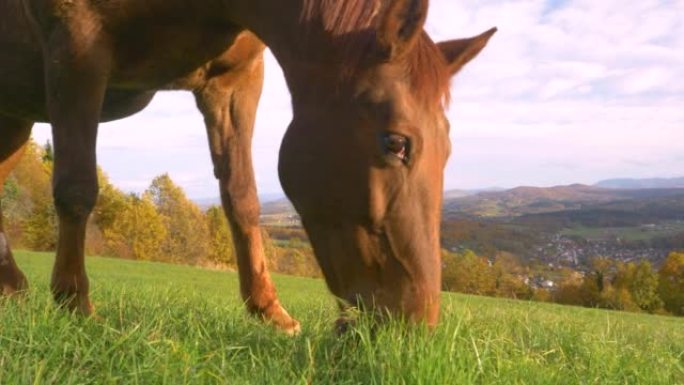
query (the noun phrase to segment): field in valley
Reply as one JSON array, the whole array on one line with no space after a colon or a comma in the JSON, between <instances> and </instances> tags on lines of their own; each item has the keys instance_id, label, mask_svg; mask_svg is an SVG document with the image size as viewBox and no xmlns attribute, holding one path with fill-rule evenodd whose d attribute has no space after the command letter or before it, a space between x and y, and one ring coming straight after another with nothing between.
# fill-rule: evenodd
<instances>
[{"instance_id":1,"label":"field in valley","mask_svg":"<svg viewBox=\"0 0 684 385\"><path fill-rule=\"evenodd\" d=\"M590 241L611 241L618 239L629 241L648 241L655 238L673 236L684 233L684 222L678 221L671 221L657 224L650 224L638 226L622 227L614 227L596 228L579 226L562 230L560 234L566 236L576 237Z\"/></svg>"},{"instance_id":2,"label":"field in valley","mask_svg":"<svg viewBox=\"0 0 684 385\"><path fill-rule=\"evenodd\" d=\"M339 338L331 329L336 316L334 303L320 280L279 276L274 277L283 303L304 325L298 337L286 337L246 316L238 295L236 274L189 267L93 257L88 259L93 301L102 320L82 319L57 310L50 299L47 286L52 262L51 254L17 252L18 262L30 279L31 289L25 299L0 300L0 384L427 384L684 384L684 319L444 293L442 321L434 333L393 323L374 332L363 321L357 329Z\"/></svg>"}]
</instances>

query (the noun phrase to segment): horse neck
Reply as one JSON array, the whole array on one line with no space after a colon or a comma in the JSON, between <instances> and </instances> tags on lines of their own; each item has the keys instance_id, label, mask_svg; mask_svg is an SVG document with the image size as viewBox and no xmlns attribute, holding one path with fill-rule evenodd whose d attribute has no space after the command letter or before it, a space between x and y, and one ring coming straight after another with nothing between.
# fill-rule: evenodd
<instances>
[{"instance_id":1,"label":"horse neck","mask_svg":"<svg viewBox=\"0 0 684 385\"><path fill-rule=\"evenodd\" d=\"M297 46L296 38L301 34L303 27L299 24L304 0L223 0L225 9L231 22L242 26L254 32L277 56L281 53L290 52Z\"/></svg>"},{"instance_id":2,"label":"horse neck","mask_svg":"<svg viewBox=\"0 0 684 385\"><path fill-rule=\"evenodd\" d=\"M303 10L311 0L224 0L231 21L252 31L267 45L279 63L284 73L287 84L294 101L298 95L315 93L308 88L322 86L322 81L312 82L310 76L314 74L327 76L335 71L332 67L336 65L327 31L317 22L305 21Z\"/></svg>"}]
</instances>

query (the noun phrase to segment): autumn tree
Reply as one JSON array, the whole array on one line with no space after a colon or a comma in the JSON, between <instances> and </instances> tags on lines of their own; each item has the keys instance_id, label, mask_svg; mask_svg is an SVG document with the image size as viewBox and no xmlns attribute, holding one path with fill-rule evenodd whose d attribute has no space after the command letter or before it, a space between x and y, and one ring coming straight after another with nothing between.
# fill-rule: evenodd
<instances>
[{"instance_id":1,"label":"autumn tree","mask_svg":"<svg viewBox=\"0 0 684 385\"><path fill-rule=\"evenodd\" d=\"M658 292L660 297L663 301L665 309L675 315L684 315L684 252L671 252L668 256L658 272L659 278Z\"/></svg>"},{"instance_id":2,"label":"autumn tree","mask_svg":"<svg viewBox=\"0 0 684 385\"><path fill-rule=\"evenodd\" d=\"M51 152L51 146L49 142L42 148L36 146L30 142L23 160L13 172L20 185L24 186L25 190L31 201L31 209L23 224L24 230L24 243L31 249L41 251L50 251L56 249L57 241L57 218L52 196L51 179L53 166Z\"/></svg>"},{"instance_id":3,"label":"autumn tree","mask_svg":"<svg viewBox=\"0 0 684 385\"><path fill-rule=\"evenodd\" d=\"M589 306L593 307L599 296L595 278L580 275L568 268L563 268L560 272L560 278L555 289L550 295L554 302L568 305L585 306Z\"/></svg>"},{"instance_id":4,"label":"autumn tree","mask_svg":"<svg viewBox=\"0 0 684 385\"><path fill-rule=\"evenodd\" d=\"M321 272L310 244L297 237L293 237L288 241L280 241L278 246L273 246L271 250L267 249L267 257L272 270L285 274L309 277L321 277Z\"/></svg>"},{"instance_id":5,"label":"autumn tree","mask_svg":"<svg viewBox=\"0 0 684 385\"><path fill-rule=\"evenodd\" d=\"M630 271L632 267L620 262L616 264L616 270L612 274L611 279L606 281L601 292L598 293L598 298L595 303L589 306L608 309L639 312L640 308L635 302L630 291L629 281L631 277Z\"/></svg>"},{"instance_id":6,"label":"autumn tree","mask_svg":"<svg viewBox=\"0 0 684 385\"><path fill-rule=\"evenodd\" d=\"M106 173L98 166L97 172L99 191L97 202L88 220L86 231L86 244L85 242L86 253L92 255L104 254L112 256L119 256L108 248L109 239L106 239L105 233L112 235L115 231L112 227L116 218L123 210L126 203L126 195L111 183Z\"/></svg>"},{"instance_id":7,"label":"autumn tree","mask_svg":"<svg viewBox=\"0 0 684 385\"><path fill-rule=\"evenodd\" d=\"M627 287L634 302L641 310L652 313L662 309L664 303L659 296L658 289L658 276L657 272L653 270L649 261L643 261L630 267L630 274Z\"/></svg>"},{"instance_id":8,"label":"autumn tree","mask_svg":"<svg viewBox=\"0 0 684 385\"><path fill-rule=\"evenodd\" d=\"M582 300L583 306L590 307L597 307L615 309L622 309L621 303L626 301L620 301L618 295L612 285L612 280L615 274L616 266L615 261L606 257L599 256L594 258L590 261L591 270L585 276L579 288L579 294Z\"/></svg>"},{"instance_id":9,"label":"autumn tree","mask_svg":"<svg viewBox=\"0 0 684 385\"><path fill-rule=\"evenodd\" d=\"M603 291L605 286L610 283L610 276L615 267L614 261L609 258L600 256L592 259L591 261L592 273L586 277L594 280L599 293Z\"/></svg>"},{"instance_id":10,"label":"autumn tree","mask_svg":"<svg viewBox=\"0 0 684 385\"><path fill-rule=\"evenodd\" d=\"M588 305L584 293L584 289L581 284L577 284L572 282L560 282L557 287L556 290L551 293L552 302L568 305L583 306L588 306L592 307L594 305Z\"/></svg>"},{"instance_id":11,"label":"autumn tree","mask_svg":"<svg viewBox=\"0 0 684 385\"><path fill-rule=\"evenodd\" d=\"M487 295L493 295L496 291L496 279L487 259L479 256L469 249L462 253L456 253L444 252L442 260L443 267L442 272L443 284L443 288L448 291L452 291L470 294Z\"/></svg>"},{"instance_id":12,"label":"autumn tree","mask_svg":"<svg viewBox=\"0 0 684 385\"><path fill-rule=\"evenodd\" d=\"M230 228L222 208L218 206L211 206L205 213L208 232L209 244L208 260L212 262L223 266L236 267L236 262L235 253Z\"/></svg>"},{"instance_id":13,"label":"autumn tree","mask_svg":"<svg viewBox=\"0 0 684 385\"><path fill-rule=\"evenodd\" d=\"M24 155L5 181L3 192L1 196L4 218L4 225L15 245L22 245L28 247L36 246L37 249L52 249L56 241L56 219L49 217L56 215L52 206L51 179L52 163L44 160L44 149L30 140L26 146ZM26 240L26 229L31 219L30 240Z\"/></svg>"},{"instance_id":14,"label":"autumn tree","mask_svg":"<svg viewBox=\"0 0 684 385\"><path fill-rule=\"evenodd\" d=\"M182 189L174 183L167 173L154 178L145 194L155 205L160 215L164 218L167 228L168 234L161 246L161 251L172 261L194 264L198 263L208 255L209 245L207 224L201 211L195 204L188 199Z\"/></svg>"},{"instance_id":15,"label":"autumn tree","mask_svg":"<svg viewBox=\"0 0 684 385\"><path fill-rule=\"evenodd\" d=\"M10 173L3 186L0 186L0 203L4 216L4 228L10 235L10 237L16 240L23 235L22 228L22 222L29 214L32 203L28 195L24 193L24 187L19 184L16 177Z\"/></svg>"},{"instance_id":16,"label":"autumn tree","mask_svg":"<svg viewBox=\"0 0 684 385\"><path fill-rule=\"evenodd\" d=\"M112 229L117 217L129 202L129 197L110 182L109 177L99 166L97 170L98 176L99 193L97 203L93 210L92 215L93 219L99 228L103 231L108 231Z\"/></svg>"},{"instance_id":17,"label":"autumn tree","mask_svg":"<svg viewBox=\"0 0 684 385\"><path fill-rule=\"evenodd\" d=\"M167 231L164 219L158 212L150 198L144 195L141 197L131 194L126 197L117 214L113 219L112 224L103 230L109 252L120 257L143 260L163 260L161 249L167 237Z\"/></svg>"},{"instance_id":18,"label":"autumn tree","mask_svg":"<svg viewBox=\"0 0 684 385\"><path fill-rule=\"evenodd\" d=\"M505 252L500 252L497 255L492 266L492 272L495 278L496 295L500 297L516 298L521 299L528 299L532 297L532 291L528 285L523 281L527 273L518 260L513 254Z\"/></svg>"},{"instance_id":19,"label":"autumn tree","mask_svg":"<svg viewBox=\"0 0 684 385\"><path fill-rule=\"evenodd\" d=\"M555 296L559 302L566 303L581 304L588 307L597 307L617 310L656 312L661 311L663 303L658 294L658 277L648 261L626 263L602 257L592 259L592 270L584 276L581 284L574 283L565 287L562 284Z\"/></svg>"},{"instance_id":20,"label":"autumn tree","mask_svg":"<svg viewBox=\"0 0 684 385\"><path fill-rule=\"evenodd\" d=\"M631 262L627 263L619 261L613 261L611 271L607 273L603 288L600 295L599 307L619 310L655 312L662 308L662 302L657 293L658 279L656 272L652 268L649 262L643 261L636 263Z\"/></svg>"},{"instance_id":21,"label":"autumn tree","mask_svg":"<svg viewBox=\"0 0 684 385\"><path fill-rule=\"evenodd\" d=\"M51 201L40 200L42 201L35 202L29 216L24 224L24 241L30 249L38 251L52 251L56 249L57 243L57 221L56 212Z\"/></svg>"}]
</instances>

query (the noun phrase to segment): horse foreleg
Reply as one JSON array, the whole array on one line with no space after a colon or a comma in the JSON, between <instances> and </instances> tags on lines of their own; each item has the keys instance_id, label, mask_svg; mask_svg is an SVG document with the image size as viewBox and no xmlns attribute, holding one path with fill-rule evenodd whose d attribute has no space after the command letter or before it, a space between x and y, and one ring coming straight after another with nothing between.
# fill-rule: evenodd
<instances>
[{"instance_id":1,"label":"horse foreleg","mask_svg":"<svg viewBox=\"0 0 684 385\"><path fill-rule=\"evenodd\" d=\"M53 194L59 222L58 244L51 282L51 290L56 301L67 309L88 315L94 310L89 299L89 287L84 258L84 246L87 220L96 202L98 191L96 164L96 143L97 129L104 97L110 58L106 45L98 41L90 41L86 44L78 39L97 39L92 36L71 36L70 32L79 28L68 29L57 26L46 44L46 81L48 98L47 105L53 133L54 150Z\"/></svg>"},{"instance_id":2,"label":"horse foreleg","mask_svg":"<svg viewBox=\"0 0 684 385\"><path fill-rule=\"evenodd\" d=\"M299 323L289 315L279 302L274 285L267 270L261 232L259 225L259 205L252 163L251 144L256 109L261 90L261 79L264 63L259 59L249 70L255 72L238 77L237 82L219 77L210 80L206 86L194 92L197 104L204 117L208 135L215 176L218 180L223 207L231 228L237 258L241 293L249 312L261 317L287 333L292 334L299 332Z\"/></svg>"},{"instance_id":3,"label":"horse foreleg","mask_svg":"<svg viewBox=\"0 0 684 385\"><path fill-rule=\"evenodd\" d=\"M0 195L2 195L4 184L6 179L12 170L20 160L30 136L32 122L21 121L17 119L0 116L0 135L3 139L0 142ZM17 265L12 254L7 236L3 226L3 217L2 208L0 204L0 295L8 295L25 290L28 286L26 278Z\"/></svg>"}]
</instances>

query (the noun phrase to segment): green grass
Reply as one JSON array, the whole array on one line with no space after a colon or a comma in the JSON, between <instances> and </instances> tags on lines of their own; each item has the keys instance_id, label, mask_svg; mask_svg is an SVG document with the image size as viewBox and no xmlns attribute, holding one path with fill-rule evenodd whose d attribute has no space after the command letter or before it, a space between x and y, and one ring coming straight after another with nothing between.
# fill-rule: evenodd
<instances>
[{"instance_id":1,"label":"green grass","mask_svg":"<svg viewBox=\"0 0 684 385\"><path fill-rule=\"evenodd\" d=\"M591 241L605 241L612 240L616 238L620 238L626 241L648 241L659 237L672 236L684 232L684 223L678 222L665 222L656 225L652 228L642 226L622 227L612 227L608 228L600 227L587 227L579 226L562 230L561 234L567 236L576 236Z\"/></svg>"},{"instance_id":2,"label":"green grass","mask_svg":"<svg viewBox=\"0 0 684 385\"><path fill-rule=\"evenodd\" d=\"M275 276L282 302L303 323L303 332L295 338L284 336L246 316L238 299L236 275L232 273L209 271L188 267L100 258L88 258L93 300L103 320L82 319L57 310L50 299L47 285L52 258L47 254L18 252L18 261L33 285L25 299L0 300L0 384L370 384L684 384L684 319L607 311L461 295L444 295L441 325L432 333L394 323L373 332L367 323L340 338L331 331L336 309L321 280Z\"/></svg>"}]
</instances>

